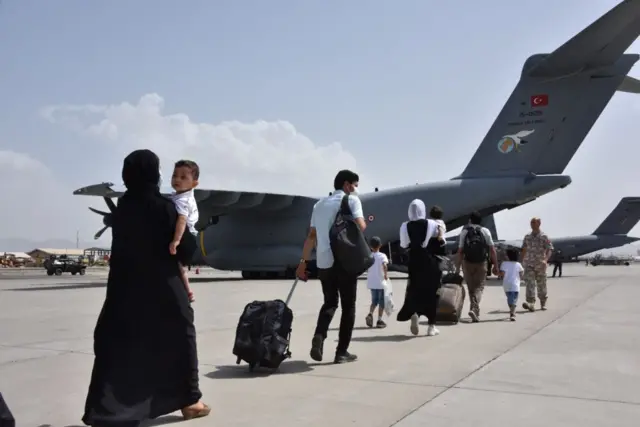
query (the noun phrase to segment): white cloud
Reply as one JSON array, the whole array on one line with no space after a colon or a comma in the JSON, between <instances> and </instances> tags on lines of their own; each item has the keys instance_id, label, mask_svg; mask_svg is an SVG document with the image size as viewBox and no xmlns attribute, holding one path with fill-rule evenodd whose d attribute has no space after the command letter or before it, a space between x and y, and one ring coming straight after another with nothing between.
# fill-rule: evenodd
<instances>
[{"instance_id":1,"label":"white cloud","mask_svg":"<svg viewBox=\"0 0 640 427\"><path fill-rule=\"evenodd\" d=\"M164 98L155 93L142 96L136 104L126 102L112 105L58 105L46 107L42 115L49 121L113 147L116 152L124 157L130 151L140 148L150 148L161 158L165 176L169 175L173 162L182 158L195 160L201 167L201 188L280 192L311 195L323 195L332 189L333 178L339 169L348 168L361 172L357 167L355 157L336 142L321 146L316 144L287 121L266 122L261 120L250 123L232 121L215 124L194 122L186 114L165 112ZM95 181L114 179L114 177L95 177Z\"/></svg>"},{"instance_id":2,"label":"white cloud","mask_svg":"<svg viewBox=\"0 0 640 427\"><path fill-rule=\"evenodd\" d=\"M86 201L72 195L72 191L57 180L51 170L39 160L24 153L6 150L0 152L0 180L3 184L2 189L2 209L0 209L0 238L20 238L41 241L53 238L65 239L75 244L76 231L80 230L82 240L90 240L91 235L100 224L87 210ZM0 250L15 250L3 246Z\"/></svg>"}]
</instances>

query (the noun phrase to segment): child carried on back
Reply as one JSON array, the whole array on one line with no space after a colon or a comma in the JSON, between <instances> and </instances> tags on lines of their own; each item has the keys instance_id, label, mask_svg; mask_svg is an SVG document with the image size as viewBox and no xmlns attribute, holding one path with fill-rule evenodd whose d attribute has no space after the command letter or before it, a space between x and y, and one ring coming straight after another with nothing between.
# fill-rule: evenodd
<instances>
[{"instance_id":1,"label":"child carried on back","mask_svg":"<svg viewBox=\"0 0 640 427\"><path fill-rule=\"evenodd\" d=\"M193 189L197 187L199 176L199 167L195 162L188 160L181 160L175 163L171 182L172 188L176 191L170 196L174 203L178 214L178 218L176 227L172 241L170 245L170 253L175 255L179 244L184 232L187 230L196 237L197 233L195 226L199 218L199 214L197 204L194 196ZM190 302L196 301L190 287L187 271L184 265L180 264L181 277L189 297Z\"/></svg>"},{"instance_id":2,"label":"child carried on back","mask_svg":"<svg viewBox=\"0 0 640 427\"><path fill-rule=\"evenodd\" d=\"M523 278L524 272L523 266L518 261L518 252L514 249L506 249L507 260L500 265L500 276L503 280L503 287L506 296L510 314L510 320L515 322L515 310L517 303L519 294L521 279Z\"/></svg>"}]
</instances>

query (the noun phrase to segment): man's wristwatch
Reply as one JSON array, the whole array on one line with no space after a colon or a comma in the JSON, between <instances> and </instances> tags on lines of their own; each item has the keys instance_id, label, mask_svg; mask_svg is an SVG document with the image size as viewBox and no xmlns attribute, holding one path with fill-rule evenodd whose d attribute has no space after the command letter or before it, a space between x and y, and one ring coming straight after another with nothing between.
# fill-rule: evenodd
<instances>
[{"instance_id":1,"label":"man's wristwatch","mask_svg":"<svg viewBox=\"0 0 640 427\"><path fill-rule=\"evenodd\" d=\"M303 258L301 258L299 262L301 264L305 264L308 262Z\"/></svg>"}]
</instances>

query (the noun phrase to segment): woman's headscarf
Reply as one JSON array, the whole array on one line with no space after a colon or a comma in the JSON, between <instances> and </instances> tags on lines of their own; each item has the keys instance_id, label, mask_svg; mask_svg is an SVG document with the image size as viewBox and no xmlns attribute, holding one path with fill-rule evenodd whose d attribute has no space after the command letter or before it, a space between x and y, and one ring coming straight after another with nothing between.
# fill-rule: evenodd
<instances>
[{"instance_id":1,"label":"woman's headscarf","mask_svg":"<svg viewBox=\"0 0 640 427\"><path fill-rule=\"evenodd\" d=\"M409 220L412 221L422 220L426 219L426 209L425 205L423 201L419 199L415 199L409 204L408 214Z\"/></svg>"},{"instance_id":2,"label":"woman's headscarf","mask_svg":"<svg viewBox=\"0 0 640 427\"><path fill-rule=\"evenodd\" d=\"M142 149L131 152L124 160L122 172L122 178L127 190L136 192L143 191L158 191L160 178L160 164L158 156L153 152L147 149Z\"/></svg>"}]
</instances>

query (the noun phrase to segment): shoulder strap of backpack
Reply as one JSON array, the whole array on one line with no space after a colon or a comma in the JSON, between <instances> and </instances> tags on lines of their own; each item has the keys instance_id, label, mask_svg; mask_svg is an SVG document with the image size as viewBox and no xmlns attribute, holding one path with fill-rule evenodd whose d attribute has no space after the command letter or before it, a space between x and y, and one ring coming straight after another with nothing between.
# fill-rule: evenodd
<instances>
[{"instance_id":1,"label":"shoulder strap of backpack","mask_svg":"<svg viewBox=\"0 0 640 427\"><path fill-rule=\"evenodd\" d=\"M352 213L348 202L349 200L349 195L345 194L342 199L341 204L340 213L343 215L351 215Z\"/></svg>"}]
</instances>

